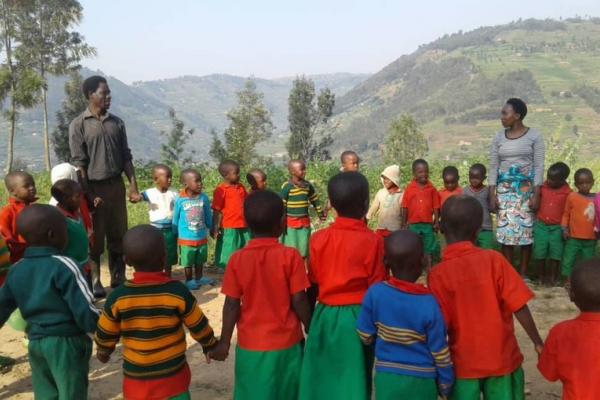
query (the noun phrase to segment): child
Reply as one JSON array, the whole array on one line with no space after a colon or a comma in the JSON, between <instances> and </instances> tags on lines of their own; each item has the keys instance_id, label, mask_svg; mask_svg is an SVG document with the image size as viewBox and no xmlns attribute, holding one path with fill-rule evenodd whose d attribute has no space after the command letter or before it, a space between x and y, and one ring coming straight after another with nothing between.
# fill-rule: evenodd
<instances>
[{"instance_id":1,"label":"child","mask_svg":"<svg viewBox=\"0 0 600 400\"><path fill-rule=\"evenodd\" d=\"M174 234L177 236L177 240L179 255L179 263L184 269L185 273L186 285L189 290L196 290L202 285L214 283L212 279L203 279L203 267L208 257L208 233L212 225L212 217L209 198L202 191L202 177L196 170L187 169L181 172L181 183L185 186L175 201L172 224Z\"/></svg>"},{"instance_id":2,"label":"child","mask_svg":"<svg viewBox=\"0 0 600 400\"><path fill-rule=\"evenodd\" d=\"M219 172L224 181L217 186L214 191L212 207L213 213L213 219L211 236L217 240L215 254L215 264L223 270L226 266L232 253L243 247L249 239L249 236L243 216L243 204L247 194L246 190L243 185L239 183L240 175L240 170L239 166L235 161L227 160L220 163L219 168Z\"/></svg>"},{"instance_id":3,"label":"child","mask_svg":"<svg viewBox=\"0 0 600 400\"><path fill-rule=\"evenodd\" d=\"M405 227L408 223L408 229L420 235L424 243L424 249L427 261L427 269L431 268L432 256L438 252L438 246L435 233L439 230L440 195L428 179L429 171L428 163L422 159L417 159L412 164L412 169L413 179L409 185L405 189L401 204L402 210L402 226Z\"/></svg>"},{"instance_id":4,"label":"child","mask_svg":"<svg viewBox=\"0 0 600 400\"><path fill-rule=\"evenodd\" d=\"M27 323L28 353L35 399L87 399L89 363L93 343L87 335L95 331L98 313L92 303L93 297L79 269L73 260L60 254L67 242L67 224L63 215L54 207L47 205L32 205L22 210L16 222L18 232L28 245L23 258L11 268L4 284L0 290L0 327L4 324L13 311L18 307Z\"/></svg>"},{"instance_id":5,"label":"child","mask_svg":"<svg viewBox=\"0 0 600 400\"><path fill-rule=\"evenodd\" d=\"M366 399L370 397L372 357L370 349L364 348L355 330L357 317L364 295L370 285L385 280L387 274L383 264L383 239L369 229L364 221L369 201L369 191L367 179L358 172L344 172L333 177L328 184L328 195L338 216L330 226L315 233L310 239L309 278L313 285L312 293L318 293L316 306L307 340L301 374L299 400L316 399Z\"/></svg>"},{"instance_id":6,"label":"child","mask_svg":"<svg viewBox=\"0 0 600 400\"><path fill-rule=\"evenodd\" d=\"M9 193L8 204L0 210L0 234L4 239L8 247L10 254L10 261L14 264L22 258L26 247L27 246L24 239L18 235L17 231L16 222L18 216L24 209L24 208L37 201L35 181L31 175L25 172L19 171L15 171L6 175L5 180L5 185Z\"/></svg>"},{"instance_id":7,"label":"child","mask_svg":"<svg viewBox=\"0 0 600 400\"><path fill-rule=\"evenodd\" d=\"M360 158L356 152L349 150L347 150L342 153L340 158L341 164L340 172L356 172L359 170L360 162Z\"/></svg>"},{"instance_id":8,"label":"child","mask_svg":"<svg viewBox=\"0 0 600 400\"><path fill-rule=\"evenodd\" d=\"M297 398L302 356L303 324L308 332L311 313L305 289L310 286L302 259L296 250L282 245L277 241L283 229L284 208L279 195L269 191L262 191L251 194L244 203L244 215L253 237L246 246L232 255L224 276L222 291L227 297L223 309L223 326L219 345L208 354L211 358L223 360L227 357L234 327L237 323L238 332L235 362L235 384L233 398L242 400L247 399L276 400Z\"/></svg>"},{"instance_id":9,"label":"child","mask_svg":"<svg viewBox=\"0 0 600 400\"><path fill-rule=\"evenodd\" d=\"M10 260L10 256L8 248L2 236L0 236L0 287L2 286L5 280L9 270L11 266ZM15 363L15 360L9 357L4 356L0 355L0 374L6 373L10 371Z\"/></svg>"},{"instance_id":10,"label":"child","mask_svg":"<svg viewBox=\"0 0 600 400\"><path fill-rule=\"evenodd\" d=\"M563 400L592 400L597 399L600 392L600 361L598 357L600 350L598 339L600 335L600 260L595 259L583 262L575 268L571 276L570 298L581 311L577 318L559 323L550 330L541 356L538 364L538 368L544 377L551 381L561 380L563 387Z\"/></svg>"},{"instance_id":11,"label":"child","mask_svg":"<svg viewBox=\"0 0 600 400\"><path fill-rule=\"evenodd\" d=\"M462 194L463 192L462 188L459 185L459 172L457 168L453 166L448 166L443 169L442 173L442 177L444 186L439 192L440 198L440 206L442 206L447 199L453 195Z\"/></svg>"},{"instance_id":12,"label":"child","mask_svg":"<svg viewBox=\"0 0 600 400\"><path fill-rule=\"evenodd\" d=\"M578 193L573 192L569 194L566 201L561 223L564 238L566 242L563 255L561 271L563 276L568 278L571 274L573 266L578 259L587 260L595 256L596 239L594 228L595 215L594 202L595 195L590 193L594 183L594 178L592 173L588 168L583 168L576 171L574 177L575 185L578 190Z\"/></svg>"},{"instance_id":13,"label":"child","mask_svg":"<svg viewBox=\"0 0 600 400\"><path fill-rule=\"evenodd\" d=\"M384 264L393 273L388 281L371 286L364 297L357 324L357 329L363 343L368 346L375 342L375 390L377 399L391 399L436 400L439 392L442 396L448 396L454 379L451 359L446 338L446 329L439 306L431 293L424 285L415 283L422 273L424 261L423 244L419 236L412 232L404 230L394 232L385 241Z\"/></svg>"},{"instance_id":14,"label":"child","mask_svg":"<svg viewBox=\"0 0 600 400\"><path fill-rule=\"evenodd\" d=\"M160 230L164 238L166 249L166 259L165 272L167 276L171 276L172 265L177 264L178 253L176 232L174 232L173 221L173 213L177 192L170 190L172 179L172 172L171 168L163 164L156 164L152 170L152 177L155 187L146 190L141 193L142 200L148 203L149 220L151 225Z\"/></svg>"},{"instance_id":15,"label":"child","mask_svg":"<svg viewBox=\"0 0 600 400\"><path fill-rule=\"evenodd\" d=\"M287 246L296 248L305 260L308 256L308 252L309 240L311 232L311 224L309 214L309 204L312 204L322 222L327 217L321 208L318 194L316 192L314 187L309 181L305 180L306 172L306 166L303 160L291 160L288 164L288 170L290 174L290 179L282 185L280 193L286 211L287 223L286 229L282 236L282 243Z\"/></svg>"},{"instance_id":16,"label":"child","mask_svg":"<svg viewBox=\"0 0 600 400\"><path fill-rule=\"evenodd\" d=\"M428 286L440 304L448 329L448 339L456 376L456 380L450 399L460 400L479 399L482 392L484 400L503 399L524 400L524 377L522 367L523 357L519 349L514 330L513 313L534 344L536 351L540 354L543 344L526 303L534 296L515 270L501 254L495 251L479 249L473 244L482 222L482 207L475 198L459 194L447 200L442 209L442 228L448 245L444 251L442 262L433 268L428 276Z\"/></svg>"},{"instance_id":17,"label":"child","mask_svg":"<svg viewBox=\"0 0 600 400\"><path fill-rule=\"evenodd\" d=\"M381 175L381 181L384 188L380 189L375 196L367 214L367 220L372 219L377 213L377 226L376 233L383 237L389 236L393 232L401 228L401 210L402 192L400 188L400 170L398 165L393 165L385 168Z\"/></svg>"},{"instance_id":18,"label":"child","mask_svg":"<svg viewBox=\"0 0 600 400\"><path fill-rule=\"evenodd\" d=\"M186 343L183 325L187 327L192 337L201 344L205 353L217 344L209 322L198 305L196 299L181 282L170 279L164 272L166 253L163 235L157 228L149 225L140 225L129 230L124 237L123 243L125 262L135 269L133 279L116 288L108 297L98 323L95 338L98 360L106 364L123 334L123 394L125 399L132 400L155 399L189 399L190 370L186 360Z\"/></svg>"},{"instance_id":19,"label":"child","mask_svg":"<svg viewBox=\"0 0 600 400\"><path fill-rule=\"evenodd\" d=\"M482 223L475 244L482 249L494 249L495 239L493 233L493 228L491 215L489 209L489 190L484 184L487 172L486 167L482 164L476 163L469 168L469 185L464 187L463 192L465 195L473 197L477 199L482 207L483 211L483 216Z\"/></svg>"},{"instance_id":20,"label":"child","mask_svg":"<svg viewBox=\"0 0 600 400\"><path fill-rule=\"evenodd\" d=\"M547 178L540 190L540 203L534 228L533 259L536 260L538 273L541 281L552 286L555 284L560 262L562 258L564 243L562 235L561 222L567 198L572 191L566 181L570 173L569 167L561 161L550 166L547 172Z\"/></svg>"},{"instance_id":21,"label":"child","mask_svg":"<svg viewBox=\"0 0 600 400\"><path fill-rule=\"evenodd\" d=\"M255 168L249 171L246 176L247 181L251 188L251 192L262 191L266 189L267 183L267 176L265 172L260 169Z\"/></svg>"}]
</instances>

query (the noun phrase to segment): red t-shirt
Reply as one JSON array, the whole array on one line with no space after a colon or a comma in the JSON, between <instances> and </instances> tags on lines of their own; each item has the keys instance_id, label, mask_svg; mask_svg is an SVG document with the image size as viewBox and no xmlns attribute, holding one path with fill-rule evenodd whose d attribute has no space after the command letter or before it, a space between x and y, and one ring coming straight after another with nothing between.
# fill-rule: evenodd
<instances>
[{"instance_id":1,"label":"red t-shirt","mask_svg":"<svg viewBox=\"0 0 600 400\"><path fill-rule=\"evenodd\" d=\"M354 305L361 304L363 297L367 290L372 284L385 280L387 276L383 263L383 239L369 229L364 221L349 218L337 217L335 221L327 228L318 231L312 235L309 245L309 279L318 286L318 301L328 306Z\"/></svg>"},{"instance_id":2,"label":"red t-shirt","mask_svg":"<svg viewBox=\"0 0 600 400\"><path fill-rule=\"evenodd\" d=\"M442 262L434 267L428 277L428 285L439 303L448 327L449 343L457 378L472 379L506 375L513 372L521 365L523 358L518 346L514 331L513 314L524 306L533 298L533 294L512 266L497 251L480 249L470 242L458 242L447 246L443 254Z\"/></svg>"},{"instance_id":3,"label":"red t-shirt","mask_svg":"<svg viewBox=\"0 0 600 400\"><path fill-rule=\"evenodd\" d=\"M463 192L462 188L458 187L454 189L456 190L450 191L445 188L443 188L439 190L440 202L440 208L445 202L449 197L456 195L462 194Z\"/></svg>"},{"instance_id":4,"label":"red t-shirt","mask_svg":"<svg viewBox=\"0 0 600 400\"><path fill-rule=\"evenodd\" d=\"M233 185L223 182L218 185L214 191L212 206L213 210L218 211L222 213L221 228L246 228L243 212L243 207L244 201L247 196L246 190L244 186L238 183Z\"/></svg>"},{"instance_id":5,"label":"red t-shirt","mask_svg":"<svg viewBox=\"0 0 600 400\"><path fill-rule=\"evenodd\" d=\"M541 188L541 199L539 209L537 215L538 220L548 225L560 225L565 207L567 198L571 190L568 184L566 184L557 189L553 189L548 186L546 181Z\"/></svg>"},{"instance_id":6,"label":"red t-shirt","mask_svg":"<svg viewBox=\"0 0 600 400\"><path fill-rule=\"evenodd\" d=\"M406 187L402 200L401 207L408 209L407 221L409 224L422 223L427 223L431 224L433 221L433 212L440 209L440 197L438 192L429 181L422 187L414 180Z\"/></svg>"},{"instance_id":7,"label":"red t-shirt","mask_svg":"<svg viewBox=\"0 0 600 400\"><path fill-rule=\"evenodd\" d=\"M0 210L0 233L6 242L6 244L10 252L10 260L13 264L23 258L24 252L27 245L24 239L17 233L16 220L18 216L26 206L26 204L12 197L8 199L8 204Z\"/></svg>"},{"instance_id":8,"label":"red t-shirt","mask_svg":"<svg viewBox=\"0 0 600 400\"><path fill-rule=\"evenodd\" d=\"M577 318L559 323L553 327L550 331L537 367L543 376L550 381L560 380L563 385L563 400L597 400L600 396L600 313L582 312Z\"/></svg>"},{"instance_id":9,"label":"red t-shirt","mask_svg":"<svg viewBox=\"0 0 600 400\"><path fill-rule=\"evenodd\" d=\"M255 351L269 351L286 349L301 341L303 337L300 321L292 309L291 296L306 289L310 286L306 273L304 262L297 250L281 245L276 238L257 238L249 241L245 247L232 255L226 269L222 286L222 293L229 297L241 300L241 315L237 323L238 337L238 345L243 349Z\"/></svg>"}]
</instances>

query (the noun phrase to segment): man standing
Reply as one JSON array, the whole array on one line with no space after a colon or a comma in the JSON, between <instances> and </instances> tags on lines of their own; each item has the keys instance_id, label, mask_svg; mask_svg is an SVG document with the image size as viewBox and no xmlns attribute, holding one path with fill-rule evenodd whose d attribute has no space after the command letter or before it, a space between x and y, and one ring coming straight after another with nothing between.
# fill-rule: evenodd
<instances>
[{"instance_id":1,"label":"man standing","mask_svg":"<svg viewBox=\"0 0 600 400\"><path fill-rule=\"evenodd\" d=\"M111 279L111 288L119 285L125 280L125 265L123 259L122 240L127 228L126 191L122 176L123 171L130 182L129 199L133 203L141 200L137 186L131 151L128 145L124 122L116 116L108 112L111 100L111 94L106 79L100 76L91 76L84 81L82 91L88 102L88 108L72 121L69 128L69 139L72 162L78 169L79 175L84 191L93 201L95 208L93 218L94 238L90 255L93 289L95 298L105 297L106 293L100 281L100 258L107 240L108 262Z\"/></svg>"}]
</instances>

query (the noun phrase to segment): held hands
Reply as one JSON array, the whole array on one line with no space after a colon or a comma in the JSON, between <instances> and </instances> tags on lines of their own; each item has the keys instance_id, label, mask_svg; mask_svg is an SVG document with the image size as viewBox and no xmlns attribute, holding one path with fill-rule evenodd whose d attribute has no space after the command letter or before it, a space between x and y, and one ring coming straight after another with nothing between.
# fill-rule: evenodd
<instances>
[{"instance_id":1,"label":"held hands","mask_svg":"<svg viewBox=\"0 0 600 400\"><path fill-rule=\"evenodd\" d=\"M535 194L530 198L529 203L529 207L531 211L536 212L538 209L540 200L539 195Z\"/></svg>"},{"instance_id":2,"label":"held hands","mask_svg":"<svg viewBox=\"0 0 600 400\"><path fill-rule=\"evenodd\" d=\"M220 234L220 233L219 229L212 229L210 233L210 236L214 239L216 240Z\"/></svg>"},{"instance_id":3,"label":"held hands","mask_svg":"<svg viewBox=\"0 0 600 400\"><path fill-rule=\"evenodd\" d=\"M321 211L323 212L319 213L319 219L321 222L325 222L327 218L327 212L325 211Z\"/></svg>"},{"instance_id":4,"label":"held hands","mask_svg":"<svg viewBox=\"0 0 600 400\"><path fill-rule=\"evenodd\" d=\"M230 345L220 340L217 345L206 354L207 363L209 363L213 360L220 361L224 361L228 358Z\"/></svg>"},{"instance_id":5,"label":"held hands","mask_svg":"<svg viewBox=\"0 0 600 400\"><path fill-rule=\"evenodd\" d=\"M92 203L93 201L93 207L96 208L97 208L102 205L103 201L104 200L100 197L96 196L95 198L94 196Z\"/></svg>"},{"instance_id":6,"label":"held hands","mask_svg":"<svg viewBox=\"0 0 600 400\"><path fill-rule=\"evenodd\" d=\"M566 240L570 237L570 234L568 228L564 227L563 226L562 233L563 239Z\"/></svg>"},{"instance_id":7,"label":"held hands","mask_svg":"<svg viewBox=\"0 0 600 400\"><path fill-rule=\"evenodd\" d=\"M543 344L536 344L535 346L535 350L539 357L540 355L541 357L542 352L544 347Z\"/></svg>"},{"instance_id":8,"label":"held hands","mask_svg":"<svg viewBox=\"0 0 600 400\"><path fill-rule=\"evenodd\" d=\"M110 353L101 350L97 350L96 356L98 360L102 363L107 363L110 359Z\"/></svg>"},{"instance_id":9,"label":"held hands","mask_svg":"<svg viewBox=\"0 0 600 400\"><path fill-rule=\"evenodd\" d=\"M141 201L142 199L141 195L139 193L136 188L131 188L129 192L129 201L132 203L137 203Z\"/></svg>"}]
</instances>

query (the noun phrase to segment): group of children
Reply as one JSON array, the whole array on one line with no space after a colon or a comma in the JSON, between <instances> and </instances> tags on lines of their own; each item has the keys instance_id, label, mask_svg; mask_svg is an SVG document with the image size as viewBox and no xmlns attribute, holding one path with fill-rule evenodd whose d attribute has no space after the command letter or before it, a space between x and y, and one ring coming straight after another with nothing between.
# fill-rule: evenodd
<instances>
[{"instance_id":1,"label":"group of children","mask_svg":"<svg viewBox=\"0 0 600 400\"><path fill-rule=\"evenodd\" d=\"M260 170L249 171L250 195L240 182L240 166L229 160L218 165L223 181L215 188L212 204L202 190L202 177L192 168L181 172L182 191L171 191L172 170L161 164L152 169L155 188L144 191L143 198L149 205L150 224L132 227L123 238L124 261L134 268L133 278L111 292L98 316L86 269L90 230L83 214L81 189L75 179L57 179L51 190L57 206L37 205L34 178L23 172L10 173L5 180L11 198L0 214L0 231L9 251L0 246L0 272L6 271L0 291L0 327L17 307L28 325L29 353L35 398L87 399L89 363L93 333L99 361L106 362L121 340L123 359L123 394L126 399L189 399L190 369L186 359L185 326L203 349L207 361L227 359L236 326L234 399L369 399L374 390L377 399L481 399L525 399L523 360L514 332L513 315L522 326L540 355L539 368L545 378L564 382L564 399L595 399L599 394L596 331L600 330L600 260L590 260L572 269L572 257L588 257L592 240L595 246L593 176L589 170L578 170L575 175L576 194L565 188L569 170L560 162L550 167L542 192L537 227L547 242L535 254L554 260L558 241L566 238L562 273L570 273L570 295L582 312L576 319L555 326L544 345L527 305L534 295L503 255L490 249L493 238L483 164L471 166L468 186L460 190L457 168L448 167L443 170L444 189L438 192L430 182L427 161L417 159L412 166L413 179L402 192L399 166L387 167L381 175L382 186L369 209L369 184L358 171L359 159L355 152L344 152L341 171L327 183L328 205L323 211L314 186L305 180L306 164L296 159L289 163L290 178L277 194L266 189L266 175ZM207 258L207 235L217 239L215 263L225 269L221 291L225 295L221 333L218 339L190 290L207 283L201 270ZM330 207L336 218L330 226L311 234L309 212L311 204L323 221ZM446 244L439 263L432 267L432 256L438 251L436 232L443 232ZM185 268L185 284L170 278L171 268L177 262ZM378 216L376 231L369 229L367 220ZM427 286L417 282L427 269ZM8 253L13 266L8 270Z\"/></svg>"}]
</instances>

